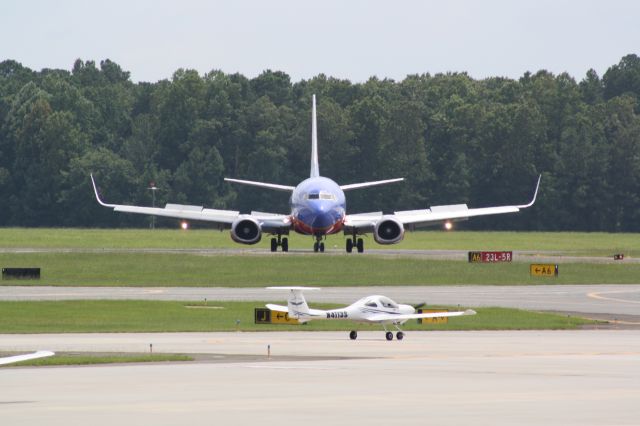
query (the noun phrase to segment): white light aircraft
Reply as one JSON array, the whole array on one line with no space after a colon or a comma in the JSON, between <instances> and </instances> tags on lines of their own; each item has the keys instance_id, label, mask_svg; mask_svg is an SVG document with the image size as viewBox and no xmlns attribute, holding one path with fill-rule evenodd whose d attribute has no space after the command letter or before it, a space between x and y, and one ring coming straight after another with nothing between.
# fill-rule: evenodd
<instances>
[{"instance_id":1,"label":"white light aircraft","mask_svg":"<svg viewBox=\"0 0 640 426\"><path fill-rule=\"evenodd\" d=\"M50 351L38 351L33 353L13 356L0 358L0 365L4 365L18 362L41 358L47 357L55 355L55 353Z\"/></svg>"},{"instance_id":2,"label":"white light aircraft","mask_svg":"<svg viewBox=\"0 0 640 426\"><path fill-rule=\"evenodd\" d=\"M398 327L410 319L451 317L469 315L476 315L475 311L471 310L452 312L417 313L414 306L397 303L385 296L373 295L365 297L344 308L328 310L311 309L308 305L302 291L312 291L321 289L314 287L299 287L266 287L271 290L289 290L288 305L284 306L267 303L266 307L272 311L287 313L290 318L296 319L302 323L314 320L349 320L361 323L378 323L382 325L385 331L385 336L388 341L393 340L393 333L387 330L387 325L392 325L397 329L396 338L402 340L405 333ZM357 331L351 330L349 336L354 341L357 337Z\"/></svg>"},{"instance_id":3,"label":"white light aircraft","mask_svg":"<svg viewBox=\"0 0 640 426\"><path fill-rule=\"evenodd\" d=\"M249 245L259 243L263 233L271 235L271 251L277 251L278 246L286 253L289 247L287 235L292 231L315 238L314 252L323 252L325 247L324 241L327 235L343 232L346 236L346 251L350 254L355 247L360 254L364 251L364 242L360 236L371 232L376 243L385 245L398 243L403 239L405 231L444 223L448 230L453 222L477 216L512 213L534 205L540 182L539 177L533 198L528 204L479 208L468 208L466 204L434 206L428 209L397 211L390 215L379 212L347 214L345 192L353 190L402 181L405 178L400 178L343 185L321 176L319 170L315 95L313 95L312 108L311 162L309 178L294 186L225 178L226 181L290 193L290 214L263 213L254 211L249 214L242 214L238 211L208 209L201 206L168 204L163 208L110 204L101 201L93 176L91 174L95 195L99 204L119 212L133 213L213 223L220 229L230 229L231 237L235 242Z\"/></svg>"}]
</instances>

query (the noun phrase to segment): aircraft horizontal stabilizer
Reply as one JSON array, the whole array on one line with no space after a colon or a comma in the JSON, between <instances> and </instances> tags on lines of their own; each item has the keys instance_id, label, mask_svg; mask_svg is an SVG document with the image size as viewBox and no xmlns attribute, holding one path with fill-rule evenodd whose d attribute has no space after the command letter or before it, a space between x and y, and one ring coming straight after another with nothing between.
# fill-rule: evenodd
<instances>
[{"instance_id":1,"label":"aircraft horizontal stabilizer","mask_svg":"<svg viewBox=\"0 0 640 426\"><path fill-rule=\"evenodd\" d=\"M265 305L269 310L279 312L288 313L288 308L285 306L278 305L272 304L267 304Z\"/></svg>"},{"instance_id":2,"label":"aircraft horizontal stabilizer","mask_svg":"<svg viewBox=\"0 0 640 426\"><path fill-rule=\"evenodd\" d=\"M404 178L397 178L393 179L367 182L352 184L345 185L341 185L340 188L344 191L355 189L365 188L370 187L392 183L399 182L404 180Z\"/></svg>"}]
</instances>

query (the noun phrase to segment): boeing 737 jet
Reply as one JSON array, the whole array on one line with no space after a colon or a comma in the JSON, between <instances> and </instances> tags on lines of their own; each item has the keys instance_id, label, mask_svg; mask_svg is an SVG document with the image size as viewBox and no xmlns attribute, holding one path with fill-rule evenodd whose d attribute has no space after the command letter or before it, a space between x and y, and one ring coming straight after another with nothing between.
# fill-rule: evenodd
<instances>
[{"instance_id":1,"label":"boeing 737 jet","mask_svg":"<svg viewBox=\"0 0 640 426\"><path fill-rule=\"evenodd\" d=\"M118 212L133 213L212 223L223 229L230 229L231 237L235 242L251 245L259 242L263 234L271 235L271 251L276 251L280 246L283 252L289 251L288 236L291 231L312 236L315 240L313 248L315 252L323 252L325 248L324 241L327 235L343 232L346 236L346 251L351 253L354 248L361 254L364 250L364 242L360 236L371 232L377 243L385 245L398 243L403 239L405 231L432 225L464 220L469 217L517 212L534 204L540 183L540 177L532 200L529 204L468 209L466 204L435 206L428 209L400 211L385 215L381 212L347 214L345 192L353 190L402 181L404 178L341 185L326 177L321 176L319 171L316 105L315 95L312 97L312 121L310 177L295 186L291 186L244 180L224 178L229 182L260 187L290 193L290 214L280 214L257 212L242 214L237 211L208 209L201 206L168 204L163 208L110 204L101 201L93 175L91 177L97 201L103 206Z\"/></svg>"}]
</instances>

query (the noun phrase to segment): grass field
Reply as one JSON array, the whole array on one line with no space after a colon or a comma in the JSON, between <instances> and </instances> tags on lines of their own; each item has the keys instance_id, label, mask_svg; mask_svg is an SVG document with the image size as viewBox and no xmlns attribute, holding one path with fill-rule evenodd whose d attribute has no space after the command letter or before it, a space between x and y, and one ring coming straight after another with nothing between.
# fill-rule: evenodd
<instances>
[{"instance_id":1,"label":"grass field","mask_svg":"<svg viewBox=\"0 0 640 426\"><path fill-rule=\"evenodd\" d=\"M134 332L172 332L255 331L274 331L297 330L312 331L347 330L382 330L381 325L355 324L349 321L316 321L303 325L270 325L254 324L254 307L265 307L263 302L209 302L207 306L198 309L190 308L187 302L141 301L71 301L43 302L0 302L0 333L9 333ZM552 314L500 308L477 308L477 315L449 319L448 324L434 325L422 325L414 321L407 322L403 328L407 330L492 330L543 329L571 329L594 322L583 319ZM317 308L331 308L339 305L317 304Z\"/></svg>"},{"instance_id":2,"label":"grass field","mask_svg":"<svg viewBox=\"0 0 640 426\"><path fill-rule=\"evenodd\" d=\"M365 238L365 245L367 249L478 250L507 250L552 251L575 255L594 256L610 256L615 253L624 253L629 256L640 256L640 236L636 234L551 232L483 232L457 231L449 232L435 231L406 232L404 241L397 245L385 246L376 244L370 236ZM118 229L114 230L96 229L5 228L0 228L0 248L89 248L94 249L115 248L119 249L132 248L195 249L216 248L237 248L248 247L234 243L230 238L228 230L223 232L205 229L192 229L187 231L164 229ZM291 249L311 249L313 241L311 237L292 234L289 236ZM345 240L342 234L327 237L326 246L332 248L344 249ZM265 236L260 243L252 247L269 250L269 237Z\"/></svg>"},{"instance_id":3,"label":"grass field","mask_svg":"<svg viewBox=\"0 0 640 426\"><path fill-rule=\"evenodd\" d=\"M338 286L482 284L499 285L536 284L626 284L640 282L640 263L621 262L597 263L561 263L558 278L529 277L529 262L535 262L535 255L519 261L517 254L514 263L492 264L472 264L459 260L435 260L403 255L365 255L337 253L270 253L263 242L263 252L222 254L186 252L182 253L124 252L110 249L193 249L229 247L243 248L230 240L228 233L208 230L109 230L0 228L0 267L41 267L42 275L39 281L1 281L3 285L107 286L203 286L256 287L268 285L299 285ZM545 251L545 257L562 254L609 257L613 253L623 253L628 257L640 252L640 239L636 234L572 233L454 232L431 231L408 233L405 242L390 247L461 250L508 250ZM56 249L75 249L80 252L10 252L17 248ZM308 247L311 239L292 234L291 247ZM342 248L343 236L334 236L333 241ZM389 247L376 245L369 241L369 247Z\"/></svg>"}]
</instances>

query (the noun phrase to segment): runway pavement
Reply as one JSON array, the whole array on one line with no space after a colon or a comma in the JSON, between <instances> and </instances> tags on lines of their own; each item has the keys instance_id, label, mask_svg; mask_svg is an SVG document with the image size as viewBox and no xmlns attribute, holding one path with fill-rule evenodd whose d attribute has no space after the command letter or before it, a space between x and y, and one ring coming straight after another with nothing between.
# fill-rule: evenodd
<instances>
[{"instance_id":1,"label":"runway pavement","mask_svg":"<svg viewBox=\"0 0 640 426\"><path fill-rule=\"evenodd\" d=\"M362 297L372 294L382 294L404 303L421 303L475 307L497 306L536 310L542 310L588 314L602 314L612 316L637 316L640 323L640 284L634 285L554 285L546 284L531 286L398 286L374 287L325 287L319 292L308 293L307 298L309 303L320 302L350 303ZM60 300L105 299L170 300L184 300L195 301L199 300L282 301L286 299L286 292L269 290L263 288L173 287L169 288L129 287L59 287L37 286L0 286L0 300Z\"/></svg>"},{"instance_id":2,"label":"runway pavement","mask_svg":"<svg viewBox=\"0 0 640 426\"><path fill-rule=\"evenodd\" d=\"M637 425L640 414L640 331L605 331L483 332L410 332L404 341L386 342L380 332L363 333L357 341L349 341L344 333L327 332L253 333L221 333L42 335L1 335L2 346L23 350L35 346L57 350L96 350L139 351L153 341L154 351L262 355L263 362L169 364L0 369L0 418L3 425L129 424L170 425L252 424L267 425L290 423L316 425L463 424L488 425ZM265 359L268 344L274 356L333 356L347 359L282 361Z\"/></svg>"}]
</instances>

